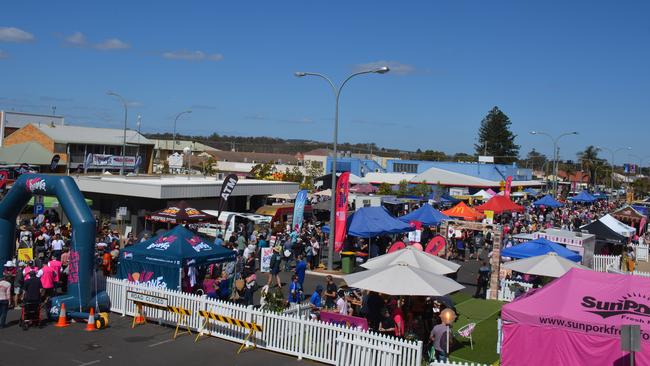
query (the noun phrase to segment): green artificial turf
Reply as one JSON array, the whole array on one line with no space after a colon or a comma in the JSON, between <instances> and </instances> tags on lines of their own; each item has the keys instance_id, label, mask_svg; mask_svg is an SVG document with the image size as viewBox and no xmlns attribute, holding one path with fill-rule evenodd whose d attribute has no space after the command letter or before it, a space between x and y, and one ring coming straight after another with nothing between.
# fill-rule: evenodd
<instances>
[{"instance_id":1,"label":"green artificial turf","mask_svg":"<svg viewBox=\"0 0 650 366\"><path fill-rule=\"evenodd\" d=\"M467 361L480 363L491 364L498 360L500 356L496 353L497 331L497 320L499 316L499 312L503 303L498 301L477 299L471 298L470 299L457 303L458 318L454 325L454 333L457 341L450 355L451 360L467 362ZM462 338L456 333L458 329L471 322L477 323L472 335L474 348L471 350L469 339Z\"/></svg>"}]
</instances>

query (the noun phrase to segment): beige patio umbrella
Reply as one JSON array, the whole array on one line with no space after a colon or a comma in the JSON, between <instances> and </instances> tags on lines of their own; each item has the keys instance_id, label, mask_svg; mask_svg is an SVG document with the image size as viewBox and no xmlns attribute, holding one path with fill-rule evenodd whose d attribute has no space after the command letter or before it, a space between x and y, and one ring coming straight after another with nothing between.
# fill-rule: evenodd
<instances>
[{"instance_id":1,"label":"beige patio umbrella","mask_svg":"<svg viewBox=\"0 0 650 366\"><path fill-rule=\"evenodd\" d=\"M399 263L383 268L372 269L344 276L344 280L349 286L368 290L395 296L442 296L459 290L465 287L451 279L404 263Z\"/></svg>"},{"instance_id":2,"label":"beige patio umbrella","mask_svg":"<svg viewBox=\"0 0 650 366\"><path fill-rule=\"evenodd\" d=\"M417 249L411 246L407 246L406 248L402 249L370 259L360 266L369 269L384 268L401 262L420 269L439 275L454 273L460 268L460 265L455 263Z\"/></svg>"},{"instance_id":3,"label":"beige patio umbrella","mask_svg":"<svg viewBox=\"0 0 650 366\"><path fill-rule=\"evenodd\" d=\"M502 265L503 268L512 270L523 273L542 276L553 277L560 277L570 270L571 268L590 269L588 268L561 256L554 252L548 252L546 254L509 262Z\"/></svg>"}]
</instances>

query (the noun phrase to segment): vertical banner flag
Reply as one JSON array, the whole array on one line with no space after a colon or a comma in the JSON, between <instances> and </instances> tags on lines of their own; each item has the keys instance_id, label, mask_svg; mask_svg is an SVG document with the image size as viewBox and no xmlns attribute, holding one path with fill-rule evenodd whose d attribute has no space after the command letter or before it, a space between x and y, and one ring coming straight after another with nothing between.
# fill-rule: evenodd
<instances>
[{"instance_id":1,"label":"vertical banner flag","mask_svg":"<svg viewBox=\"0 0 650 366\"><path fill-rule=\"evenodd\" d=\"M511 190L512 186L512 176L508 176L506 179L505 186L505 193L504 193L506 197L510 197Z\"/></svg>"},{"instance_id":2,"label":"vertical banner flag","mask_svg":"<svg viewBox=\"0 0 650 366\"><path fill-rule=\"evenodd\" d=\"M83 167L84 171L84 174L86 174L88 169L89 169L93 161L93 154L89 153L88 153L85 160L84 161Z\"/></svg>"},{"instance_id":3,"label":"vertical banner flag","mask_svg":"<svg viewBox=\"0 0 650 366\"><path fill-rule=\"evenodd\" d=\"M336 224L334 236L335 251L339 253L342 249L346 231L346 226L348 202L349 184L349 180L350 172L345 172L340 175L337 182L335 197L335 226Z\"/></svg>"},{"instance_id":4,"label":"vertical banner flag","mask_svg":"<svg viewBox=\"0 0 650 366\"><path fill-rule=\"evenodd\" d=\"M50 167L50 171L53 172L55 171L57 167L60 160L60 156L59 154L55 154L51 160Z\"/></svg>"},{"instance_id":5,"label":"vertical banner flag","mask_svg":"<svg viewBox=\"0 0 650 366\"><path fill-rule=\"evenodd\" d=\"M221 191L219 196L221 199L219 205L217 219L220 214L226 207L227 201L234 189L238 181L238 177L234 174L229 174L231 175L226 176L222 184Z\"/></svg>"},{"instance_id":6,"label":"vertical banner flag","mask_svg":"<svg viewBox=\"0 0 650 366\"><path fill-rule=\"evenodd\" d=\"M297 194L295 199L294 206L292 226L292 229L300 233L300 231L302 224L305 206L307 198L307 190L300 190Z\"/></svg>"}]
</instances>

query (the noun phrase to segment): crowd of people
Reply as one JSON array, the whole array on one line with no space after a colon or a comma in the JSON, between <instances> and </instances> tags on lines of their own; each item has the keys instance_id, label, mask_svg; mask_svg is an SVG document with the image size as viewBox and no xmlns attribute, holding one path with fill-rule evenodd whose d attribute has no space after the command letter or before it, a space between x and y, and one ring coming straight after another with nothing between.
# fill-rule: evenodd
<instances>
[{"instance_id":1,"label":"crowd of people","mask_svg":"<svg viewBox=\"0 0 650 366\"><path fill-rule=\"evenodd\" d=\"M205 295L211 298L275 310L301 305L309 307L310 316L316 320L324 311L366 319L369 329L388 335L429 340L439 358L445 358L443 337L444 333L439 315L444 309L454 305L437 298L393 297L359 289L338 286L331 275L319 281L310 281L310 290L304 285L307 271L318 269L327 246L327 237L316 222L306 218L299 230L287 226L285 230L272 232L271 228L250 223L237 225L235 231L227 239L222 228L217 228L214 243L236 252L236 261L185 269L181 278L181 291ZM25 260L14 259L5 263L0 284L0 326L5 326L7 310L35 303L46 304L49 297L66 291L66 280L70 257L71 226L62 224L53 210L21 222L16 233L17 249L32 249L32 257ZM443 233L436 227L423 227L418 240L424 244L438 234L446 237L448 244L444 253L447 259L459 262L476 261L478 265L475 297L484 298L488 287L491 269L488 259L496 238L503 237L502 248L517 244L513 236L552 227L575 231L580 227L619 208L621 203L613 201L598 201L593 204L568 204L562 208L534 207L529 200L520 200L525 211L496 215L491 223L481 231L450 228L449 232ZM123 237L106 222L99 226L96 238L96 271L105 277L116 275L121 250L149 238L147 234L138 239L131 234ZM358 260L363 261L386 253L389 247L397 242L412 245L408 235L396 235L370 239L348 239L344 248L359 253ZM261 279L261 252L262 248L272 248L272 254ZM283 284L282 272L290 274L290 280ZM633 252L625 251L627 262L633 256ZM643 241L642 237L634 237L632 241Z\"/></svg>"}]
</instances>

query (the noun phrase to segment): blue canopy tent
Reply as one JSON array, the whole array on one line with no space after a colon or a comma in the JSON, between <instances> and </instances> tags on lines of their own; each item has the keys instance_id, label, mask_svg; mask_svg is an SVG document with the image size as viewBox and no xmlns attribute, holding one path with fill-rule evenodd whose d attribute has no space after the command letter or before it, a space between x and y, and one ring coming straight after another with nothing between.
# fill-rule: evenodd
<instances>
[{"instance_id":1,"label":"blue canopy tent","mask_svg":"<svg viewBox=\"0 0 650 366\"><path fill-rule=\"evenodd\" d=\"M563 257L572 261L577 262L581 261L582 257L575 252L570 250L559 244L550 241L544 238L540 238L507 248L501 251L501 255L504 257L509 257L519 259L543 255L549 252L554 252Z\"/></svg>"},{"instance_id":2,"label":"blue canopy tent","mask_svg":"<svg viewBox=\"0 0 650 366\"><path fill-rule=\"evenodd\" d=\"M584 203L592 203L597 200L596 199L595 197L590 194L586 191L582 191L577 195L573 197L569 198L569 200L573 202Z\"/></svg>"},{"instance_id":3,"label":"blue canopy tent","mask_svg":"<svg viewBox=\"0 0 650 366\"><path fill-rule=\"evenodd\" d=\"M419 208L405 215L397 218L402 222L409 223L413 221L417 221L427 226L433 226L438 225L444 221L451 219L434 208L429 204L424 204Z\"/></svg>"},{"instance_id":4,"label":"blue canopy tent","mask_svg":"<svg viewBox=\"0 0 650 366\"><path fill-rule=\"evenodd\" d=\"M545 195L545 196L538 200L532 203L533 206L542 206L554 208L563 207L564 205L563 203L559 202L549 195Z\"/></svg>"},{"instance_id":5,"label":"blue canopy tent","mask_svg":"<svg viewBox=\"0 0 650 366\"><path fill-rule=\"evenodd\" d=\"M607 200L609 198L607 194L603 192L597 192L593 194L593 198L594 197L597 199Z\"/></svg>"},{"instance_id":6,"label":"blue canopy tent","mask_svg":"<svg viewBox=\"0 0 650 366\"><path fill-rule=\"evenodd\" d=\"M348 235L353 236L367 238L392 234L402 233L414 230L410 225L403 222L390 215L390 213L383 207L365 207L358 210L350 216L347 220Z\"/></svg>"},{"instance_id":7,"label":"blue canopy tent","mask_svg":"<svg viewBox=\"0 0 650 366\"><path fill-rule=\"evenodd\" d=\"M540 192L532 188L527 188L523 190L526 193L533 196L537 196L539 193Z\"/></svg>"},{"instance_id":8,"label":"blue canopy tent","mask_svg":"<svg viewBox=\"0 0 650 366\"><path fill-rule=\"evenodd\" d=\"M126 248L121 253L118 275L119 279L127 279L133 282L144 283L157 287L162 287L170 289L180 289L180 274L183 267L192 265L193 266L206 265L232 261L236 260L236 253L224 247L216 245L209 240L203 238L179 224L173 229L151 239Z\"/></svg>"}]
</instances>

